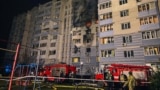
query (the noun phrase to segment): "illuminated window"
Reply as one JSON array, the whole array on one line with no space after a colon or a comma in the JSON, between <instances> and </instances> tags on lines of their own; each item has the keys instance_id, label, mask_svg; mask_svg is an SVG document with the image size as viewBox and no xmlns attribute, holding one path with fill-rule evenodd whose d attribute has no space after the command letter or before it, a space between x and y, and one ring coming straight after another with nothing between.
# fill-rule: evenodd
<instances>
[{"instance_id":1,"label":"illuminated window","mask_svg":"<svg viewBox=\"0 0 160 90\"><path fill-rule=\"evenodd\" d=\"M114 57L115 55L115 50L101 50L101 57Z\"/></svg>"},{"instance_id":2,"label":"illuminated window","mask_svg":"<svg viewBox=\"0 0 160 90\"><path fill-rule=\"evenodd\" d=\"M101 44L105 44L114 43L114 38L112 37L104 37L100 39L101 43Z\"/></svg>"},{"instance_id":3,"label":"illuminated window","mask_svg":"<svg viewBox=\"0 0 160 90\"><path fill-rule=\"evenodd\" d=\"M111 19L112 17L112 12L108 12L110 13L107 13L100 15L100 20Z\"/></svg>"},{"instance_id":4,"label":"illuminated window","mask_svg":"<svg viewBox=\"0 0 160 90\"><path fill-rule=\"evenodd\" d=\"M160 46L150 46L148 47L144 47L144 55L148 56L159 55L160 55Z\"/></svg>"},{"instance_id":5,"label":"illuminated window","mask_svg":"<svg viewBox=\"0 0 160 90\"><path fill-rule=\"evenodd\" d=\"M96 57L96 61L99 62L100 62L100 57Z\"/></svg>"},{"instance_id":6,"label":"illuminated window","mask_svg":"<svg viewBox=\"0 0 160 90\"><path fill-rule=\"evenodd\" d=\"M110 31L113 30L113 24L108 24L100 26L100 32Z\"/></svg>"},{"instance_id":7,"label":"illuminated window","mask_svg":"<svg viewBox=\"0 0 160 90\"><path fill-rule=\"evenodd\" d=\"M74 57L73 59L72 57L72 62L75 63L76 63L80 62L80 58L78 57Z\"/></svg>"}]
</instances>

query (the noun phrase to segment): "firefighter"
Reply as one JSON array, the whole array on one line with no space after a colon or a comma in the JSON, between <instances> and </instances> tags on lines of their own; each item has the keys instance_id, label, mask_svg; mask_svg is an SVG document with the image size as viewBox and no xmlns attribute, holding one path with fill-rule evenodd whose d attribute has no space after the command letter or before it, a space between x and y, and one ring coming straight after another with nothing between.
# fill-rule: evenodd
<instances>
[{"instance_id":1,"label":"firefighter","mask_svg":"<svg viewBox=\"0 0 160 90\"><path fill-rule=\"evenodd\" d=\"M120 82L118 87L123 88L123 90L126 90L126 87L123 87L125 81L127 81L127 76L122 72L124 71L122 71L119 77L119 81L122 81Z\"/></svg>"},{"instance_id":2,"label":"firefighter","mask_svg":"<svg viewBox=\"0 0 160 90\"><path fill-rule=\"evenodd\" d=\"M131 71L129 71L129 73L128 80L124 83L123 87L126 87L128 85L129 90L135 90L136 81L134 76L133 76Z\"/></svg>"},{"instance_id":3,"label":"firefighter","mask_svg":"<svg viewBox=\"0 0 160 90\"><path fill-rule=\"evenodd\" d=\"M110 90L111 90L113 86L113 81L112 83L113 77L113 76L111 72L109 70L106 74L106 78L105 76L106 80L110 80L107 82L109 89Z\"/></svg>"},{"instance_id":4,"label":"firefighter","mask_svg":"<svg viewBox=\"0 0 160 90\"><path fill-rule=\"evenodd\" d=\"M72 78L72 80L70 80L73 85L74 83L74 78L73 80L74 76L74 72L73 71L69 73L69 78Z\"/></svg>"},{"instance_id":5,"label":"firefighter","mask_svg":"<svg viewBox=\"0 0 160 90\"><path fill-rule=\"evenodd\" d=\"M60 71L60 79L59 80L61 84L64 80L65 79L61 79L65 77L64 71Z\"/></svg>"}]
</instances>

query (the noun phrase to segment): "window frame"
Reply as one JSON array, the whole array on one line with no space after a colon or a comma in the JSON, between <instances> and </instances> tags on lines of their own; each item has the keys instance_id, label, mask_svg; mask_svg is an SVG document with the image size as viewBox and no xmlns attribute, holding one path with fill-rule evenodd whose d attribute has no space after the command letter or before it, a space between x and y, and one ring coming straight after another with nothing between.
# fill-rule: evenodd
<instances>
[{"instance_id":1,"label":"window frame","mask_svg":"<svg viewBox=\"0 0 160 90\"><path fill-rule=\"evenodd\" d=\"M122 23L121 26L122 31L123 30L130 29L131 27L131 23L129 22L125 22L127 23Z\"/></svg>"},{"instance_id":2,"label":"window frame","mask_svg":"<svg viewBox=\"0 0 160 90\"><path fill-rule=\"evenodd\" d=\"M124 57L127 58L131 58L135 56L134 53L134 51L132 50L127 50L125 51L124 52Z\"/></svg>"},{"instance_id":3,"label":"window frame","mask_svg":"<svg viewBox=\"0 0 160 90\"><path fill-rule=\"evenodd\" d=\"M123 43L132 43L133 41L132 36L130 35L126 36L122 36L122 39Z\"/></svg>"},{"instance_id":4,"label":"window frame","mask_svg":"<svg viewBox=\"0 0 160 90\"><path fill-rule=\"evenodd\" d=\"M119 0L119 5L122 5L128 3L128 0Z\"/></svg>"},{"instance_id":5,"label":"window frame","mask_svg":"<svg viewBox=\"0 0 160 90\"><path fill-rule=\"evenodd\" d=\"M120 17L130 16L129 15L129 10L128 9L120 11Z\"/></svg>"}]
</instances>

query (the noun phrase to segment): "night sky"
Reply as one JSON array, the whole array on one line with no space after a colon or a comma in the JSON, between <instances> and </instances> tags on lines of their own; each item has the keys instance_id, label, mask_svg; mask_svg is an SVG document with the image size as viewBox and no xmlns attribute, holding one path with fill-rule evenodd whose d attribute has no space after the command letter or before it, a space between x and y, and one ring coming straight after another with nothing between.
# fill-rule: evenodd
<instances>
[{"instance_id":1,"label":"night sky","mask_svg":"<svg viewBox=\"0 0 160 90\"><path fill-rule=\"evenodd\" d=\"M24 12L26 12L35 6L39 6L37 5L42 4L46 2L50 1L52 0L1 0L0 7L1 12L0 17L0 31L1 29L0 36L0 48L6 48L6 43L1 41L6 40L8 40L9 34L11 28L11 24L14 16L15 16ZM1 64L4 55L4 51L2 50L0 50L0 62Z\"/></svg>"}]
</instances>

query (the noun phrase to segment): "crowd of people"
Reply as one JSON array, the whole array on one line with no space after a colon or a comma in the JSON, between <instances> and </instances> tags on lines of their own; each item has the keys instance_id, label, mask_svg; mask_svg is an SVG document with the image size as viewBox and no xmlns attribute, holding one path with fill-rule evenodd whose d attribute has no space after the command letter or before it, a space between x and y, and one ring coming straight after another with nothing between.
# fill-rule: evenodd
<instances>
[{"instance_id":1,"label":"crowd of people","mask_svg":"<svg viewBox=\"0 0 160 90\"><path fill-rule=\"evenodd\" d=\"M105 72L105 79L109 81L107 82L109 90L114 90L112 89L116 87L113 86L118 86L118 87L122 89L120 90L135 90L136 82L136 80L131 71L128 72L128 77L122 72L119 78L120 83L119 81L118 85L114 85L117 83L113 83L114 78L111 72L109 71L107 72Z\"/></svg>"}]
</instances>

